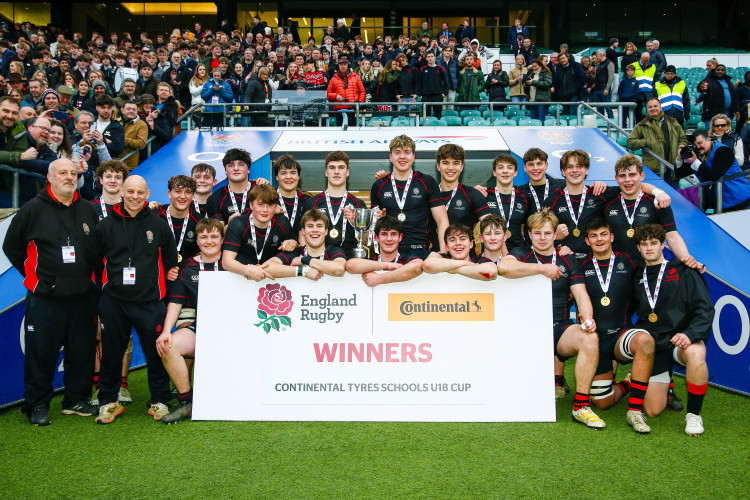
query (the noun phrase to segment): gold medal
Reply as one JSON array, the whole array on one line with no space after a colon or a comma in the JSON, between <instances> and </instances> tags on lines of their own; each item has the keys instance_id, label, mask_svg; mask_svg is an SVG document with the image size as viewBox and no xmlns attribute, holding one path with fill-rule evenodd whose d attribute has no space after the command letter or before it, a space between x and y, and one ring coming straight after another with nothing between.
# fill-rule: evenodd
<instances>
[{"instance_id":1,"label":"gold medal","mask_svg":"<svg viewBox=\"0 0 750 500\"><path fill-rule=\"evenodd\" d=\"M631 228L627 230L627 233L626 233L629 238L633 238L634 236L634 230L635 229Z\"/></svg>"},{"instance_id":2,"label":"gold medal","mask_svg":"<svg viewBox=\"0 0 750 500\"><path fill-rule=\"evenodd\" d=\"M573 231L572 233L574 237L579 237L581 233L580 234L580 230L576 227Z\"/></svg>"},{"instance_id":3,"label":"gold medal","mask_svg":"<svg viewBox=\"0 0 750 500\"><path fill-rule=\"evenodd\" d=\"M406 220L406 216L402 211L397 217L398 220L402 222L404 222Z\"/></svg>"},{"instance_id":4,"label":"gold medal","mask_svg":"<svg viewBox=\"0 0 750 500\"><path fill-rule=\"evenodd\" d=\"M178 253L178 255L177 259L178 263L181 263L182 261L182 255Z\"/></svg>"},{"instance_id":5,"label":"gold medal","mask_svg":"<svg viewBox=\"0 0 750 500\"><path fill-rule=\"evenodd\" d=\"M657 313L653 312L650 314L649 314L648 318L651 323L656 323L658 319Z\"/></svg>"},{"instance_id":6,"label":"gold medal","mask_svg":"<svg viewBox=\"0 0 750 500\"><path fill-rule=\"evenodd\" d=\"M607 296L603 296L600 301L601 305L606 307L609 306L610 302L611 302L609 298Z\"/></svg>"},{"instance_id":7,"label":"gold medal","mask_svg":"<svg viewBox=\"0 0 750 500\"><path fill-rule=\"evenodd\" d=\"M337 229L335 228L334 228L330 230L329 235L330 237L334 239L338 237L339 233Z\"/></svg>"}]
</instances>

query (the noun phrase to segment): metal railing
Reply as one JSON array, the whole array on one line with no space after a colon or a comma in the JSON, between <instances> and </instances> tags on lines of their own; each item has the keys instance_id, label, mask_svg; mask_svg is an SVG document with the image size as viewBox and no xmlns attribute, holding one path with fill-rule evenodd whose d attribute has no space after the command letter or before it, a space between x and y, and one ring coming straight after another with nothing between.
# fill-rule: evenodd
<instances>
[{"instance_id":1,"label":"metal railing","mask_svg":"<svg viewBox=\"0 0 750 500\"><path fill-rule=\"evenodd\" d=\"M30 172L24 169L12 167L7 165L0 165L0 171L4 171L12 173L13 183L11 197L12 208L19 208L20 188L20 177L24 176L43 180L47 181L44 175L34 172Z\"/></svg>"},{"instance_id":2,"label":"metal railing","mask_svg":"<svg viewBox=\"0 0 750 500\"><path fill-rule=\"evenodd\" d=\"M561 124L561 117L566 116L565 108L575 108L576 123L581 126L583 113L581 109L583 105L595 112L593 107L616 108L621 116L626 111L632 116L636 104L628 102L609 102L589 104L581 101L555 101L533 102L519 101L425 102L325 102L288 105L282 102L274 101L270 103L214 103L205 105L200 117L206 118L210 117L210 124L199 128L225 128L229 126L247 126L245 119L255 116L273 120L274 126L290 127L301 120L294 118L295 108L302 106L313 106L318 108L318 126L329 126L327 118L335 117L345 113L353 113L355 121L351 126L365 126L368 119L380 116L406 116L415 120L413 126L423 126L429 115L428 110L438 106L443 109L476 110L482 107L489 111L489 125L493 125L496 118L505 118L504 108L519 109L523 107L531 107L542 106L547 108L554 107L553 112L547 114L545 118L554 118L557 124ZM182 117L188 119L188 130L196 128L195 118L198 106L194 106ZM333 108L347 107L341 111ZM220 124L215 123L220 116ZM388 107L392 109L382 109Z\"/></svg>"}]
</instances>

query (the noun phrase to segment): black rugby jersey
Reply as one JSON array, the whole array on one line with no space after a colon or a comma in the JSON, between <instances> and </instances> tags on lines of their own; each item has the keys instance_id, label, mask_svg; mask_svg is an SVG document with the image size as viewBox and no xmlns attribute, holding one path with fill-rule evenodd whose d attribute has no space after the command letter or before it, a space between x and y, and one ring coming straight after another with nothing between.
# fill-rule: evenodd
<instances>
[{"instance_id":1,"label":"black rugby jersey","mask_svg":"<svg viewBox=\"0 0 750 500\"><path fill-rule=\"evenodd\" d=\"M632 289L632 282L635 271L635 267L632 261L627 255L617 252L613 252L612 256L605 262L599 261L595 265L592 257L587 258L581 265L588 294L592 302L598 335L608 335L615 334L631 323L633 312L633 303L631 295ZM606 295L610 303L605 307L601 302L603 297L605 296L594 266L598 264L603 282L606 282L609 270L610 262L614 262L611 280Z\"/></svg>"},{"instance_id":2,"label":"black rugby jersey","mask_svg":"<svg viewBox=\"0 0 750 500\"><path fill-rule=\"evenodd\" d=\"M356 231L352 224L346 220L344 216L341 212L347 205L351 205L354 209L359 208L366 208L365 202L358 198L347 192L347 199L342 204L342 197L330 197L332 210L339 218L334 227L332 215L328 209L325 193L324 191L315 196L309 198L305 203L303 213L310 209L315 208L321 211L329 218L329 232L325 240L326 247L338 247L344 250L347 258L350 258L354 249L357 245ZM330 233L335 229L337 233L335 239Z\"/></svg>"},{"instance_id":3,"label":"black rugby jersey","mask_svg":"<svg viewBox=\"0 0 750 500\"><path fill-rule=\"evenodd\" d=\"M291 231L288 221L285 216L274 216L266 228L261 229L256 227L256 243L262 250L259 262L255 249L250 228L250 219L247 214L243 214L234 219L228 225L224 242L223 249L237 252L237 261L243 264L258 264L263 263L277 254L282 243L289 238Z\"/></svg>"}]
</instances>

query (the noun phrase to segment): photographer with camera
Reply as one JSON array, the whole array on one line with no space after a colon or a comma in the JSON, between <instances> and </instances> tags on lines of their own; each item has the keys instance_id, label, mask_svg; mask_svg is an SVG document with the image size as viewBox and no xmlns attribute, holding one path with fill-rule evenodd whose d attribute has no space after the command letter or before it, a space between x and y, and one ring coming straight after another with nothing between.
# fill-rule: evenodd
<instances>
[{"instance_id":1,"label":"photographer with camera","mask_svg":"<svg viewBox=\"0 0 750 500\"><path fill-rule=\"evenodd\" d=\"M731 175L742 171L731 148L717 142L713 142L705 130L697 130L694 135L694 144L679 148L679 156L676 161L676 174L681 177L694 173L701 182L708 181L716 181L725 176ZM750 184L745 176L723 182L722 201L722 211L727 212L739 210L750 207ZM716 185L710 187L709 192L711 196L709 200L709 206L716 206Z\"/></svg>"},{"instance_id":2,"label":"photographer with camera","mask_svg":"<svg viewBox=\"0 0 750 500\"><path fill-rule=\"evenodd\" d=\"M673 118L665 115L662 109L660 100L656 97L651 97L646 104L647 116L635 126L627 141L627 147L633 151L645 148L649 149L664 159L670 162L677 158L679 149L687 144L687 138L679 122ZM655 157L644 151L643 156L643 163L655 173L659 173L659 162ZM667 169L664 180L669 180L670 174Z\"/></svg>"}]
</instances>

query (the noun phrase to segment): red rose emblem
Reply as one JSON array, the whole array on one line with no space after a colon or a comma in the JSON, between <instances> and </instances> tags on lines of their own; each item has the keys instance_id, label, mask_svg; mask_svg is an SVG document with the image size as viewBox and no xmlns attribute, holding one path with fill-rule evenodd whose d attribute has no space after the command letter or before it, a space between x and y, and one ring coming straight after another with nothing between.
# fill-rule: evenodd
<instances>
[{"instance_id":1,"label":"red rose emblem","mask_svg":"<svg viewBox=\"0 0 750 500\"><path fill-rule=\"evenodd\" d=\"M271 315L275 315L279 316L288 314L291 310L293 304L291 292L285 287L279 284L270 284L265 287L260 289L258 297L259 309Z\"/></svg>"},{"instance_id":2,"label":"red rose emblem","mask_svg":"<svg viewBox=\"0 0 750 500\"><path fill-rule=\"evenodd\" d=\"M670 274L675 274L677 272L675 268L673 268L670 270Z\"/></svg>"}]
</instances>

